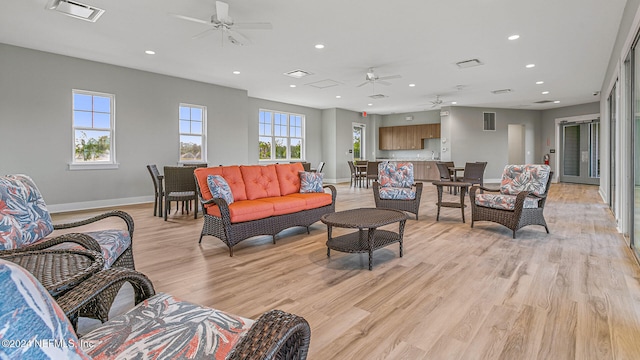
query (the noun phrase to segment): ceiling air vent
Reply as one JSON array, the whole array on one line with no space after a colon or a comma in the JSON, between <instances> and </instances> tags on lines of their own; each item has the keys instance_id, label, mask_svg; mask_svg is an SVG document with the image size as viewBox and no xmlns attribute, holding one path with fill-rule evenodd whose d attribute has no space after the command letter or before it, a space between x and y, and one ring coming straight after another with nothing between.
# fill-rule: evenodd
<instances>
[{"instance_id":1,"label":"ceiling air vent","mask_svg":"<svg viewBox=\"0 0 640 360\"><path fill-rule=\"evenodd\" d=\"M312 75L312 73L302 70L298 69L288 72L284 73L284 75L299 79L309 75Z\"/></svg>"},{"instance_id":2,"label":"ceiling air vent","mask_svg":"<svg viewBox=\"0 0 640 360\"><path fill-rule=\"evenodd\" d=\"M491 91L492 93L497 95L499 94L503 94L513 92L513 90L511 89L499 89L501 90L497 90Z\"/></svg>"},{"instance_id":3,"label":"ceiling air vent","mask_svg":"<svg viewBox=\"0 0 640 360\"><path fill-rule=\"evenodd\" d=\"M542 101L533 102L537 104L542 104L551 103L554 101L552 100L540 100Z\"/></svg>"},{"instance_id":4,"label":"ceiling air vent","mask_svg":"<svg viewBox=\"0 0 640 360\"><path fill-rule=\"evenodd\" d=\"M330 79L325 79L327 80L323 80L311 83L306 84L306 85L321 89L327 88L340 85L341 83L338 82Z\"/></svg>"},{"instance_id":5,"label":"ceiling air vent","mask_svg":"<svg viewBox=\"0 0 640 360\"><path fill-rule=\"evenodd\" d=\"M105 10L92 6L74 1L66 0L50 0L47 4L45 8L49 10L54 10L68 16L91 22L96 22L105 11Z\"/></svg>"},{"instance_id":6,"label":"ceiling air vent","mask_svg":"<svg viewBox=\"0 0 640 360\"><path fill-rule=\"evenodd\" d=\"M483 64L480 60L476 59L468 59L470 60L466 60L458 62L455 64L460 68L468 68L478 66Z\"/></svg>"},{"instance_id":7,"label":"ceiling air vent","mask_svg":"<svg viewBox=\"0 0 640 360\"><path fill-rule=\"evenodd\" d=\"M373 99L382 99L388 97L388 96L381 94L377 94L373 95L368 96Z\"/></svg>"}]
</instances>

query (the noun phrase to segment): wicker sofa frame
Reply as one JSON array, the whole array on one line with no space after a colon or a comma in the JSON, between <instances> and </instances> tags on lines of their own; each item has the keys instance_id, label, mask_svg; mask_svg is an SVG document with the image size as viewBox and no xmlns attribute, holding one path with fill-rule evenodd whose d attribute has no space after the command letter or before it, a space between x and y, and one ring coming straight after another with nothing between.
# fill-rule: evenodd
<instances>
[{"instance_id":1,"label":"wicker sofa frame","mask_svg":"<svg viewBox=\"0 0 640 360\"><path fill-rule=\"evenodd\" d=\"M228 205L224 199L218 198L213 198L206 201L202 200L202 194L196 178L196 187L203 208L209 204L215 204L220 208L221 217L213 216L208 214L204 211L204 221L202 231L199 240L201 244L203 236L208 235L216 237L223 241L228 246L230 256L233 256L233 247L240 242L251 237L263 235L272 235L273 243L276 244L276 235L280 232L288 228L299 226L306 227L308 235L310 233L309 226L320 220L321 216L328 213L335 212L335 202L337 191L333 185L324 185L323 188L331 191L332 200L331 204L316 208L254 220L244 222L232 223Z\"/></svg>"},{"instance_id":2,"label":"wicker sofa frame","mask_svg":"<svg viewBox=\"0 0 640 360\"><path fill-rule=\"evenodd\" d=\"M512 230L512 235L515 240L516 236L516 231L525 226L532 225L539 225L544 227L548 235L549 229L545 220L543 213L552 178L553 178L553 171L551 171L543 195L538 195L525 191L519 192L516 198L514 210L505 210L475 205L476 192L481 191L500 193L499 189L492 189L481 186L472 186L469 194L472 212L472 217L471 226L473 229L475 221L489 221L498 223ZM539 199L537 208L524 208L524 202L527 197Z\"/></svg>"},{"instance_id":3,"label":"wicker sofa frame","mask_svg":"<svg viewBox=\"0 0 640 360\"><path fill-rule=\"evenodd\" d=\"M243 337L234 346L226 358L235 360L244 359L281 359L302 360L306 359L310 342L310 327L307 321L299 316L279 310L272 310L262 314ZM75 322L83 309L96 304L94 299L115 296L124 283L128 282L133 286L135 305L156 294L152 282L143 274L133 270L120 268L109 268L98 273L55 300L71 321Z\"/></svg>"}]
</instances>

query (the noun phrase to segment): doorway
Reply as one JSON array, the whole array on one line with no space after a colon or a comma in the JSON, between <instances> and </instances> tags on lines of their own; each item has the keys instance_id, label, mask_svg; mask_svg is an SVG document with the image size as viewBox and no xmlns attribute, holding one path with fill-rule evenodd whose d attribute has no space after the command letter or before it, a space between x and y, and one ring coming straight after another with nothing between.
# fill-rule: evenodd
<instances>
[{"instance_id":1,"label":"doorway","mask_svg":"<svg viewBox=\"0 0 640 360\"><path fill-rule=\"evenodd\" d=\"M508 164L526 164L525 153L525 126L521 124L508 124Z\"/></svg>"},{"instance_id":2,"label":"doorway","mask_svg":"<svg viewBox=\"0 0 640 360\"><path fill-rule=\"evenodd\" d=\"M365 139L365 124L357 123L353 123L352 129L353 131L353 139L352 146L353 160L363 160L366 158Z\"/></svg>"},{"instance_id":3,"label":"doorway","mask_svg":"<svg viewBox=\"0 0 640 360\"><path fill-rule=\"evenodd\" d=\"M560 154L560 175L559 180L562 182L599 185L600 171L599 146L599 120L589 120L580 122L560 122L560 137L561 143Z\"/></svg>"}]
</instances>

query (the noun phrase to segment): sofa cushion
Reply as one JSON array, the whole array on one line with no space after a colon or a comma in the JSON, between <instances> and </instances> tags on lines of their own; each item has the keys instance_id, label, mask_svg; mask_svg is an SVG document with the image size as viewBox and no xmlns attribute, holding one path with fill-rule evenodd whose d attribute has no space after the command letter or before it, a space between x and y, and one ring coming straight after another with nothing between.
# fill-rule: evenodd
<instances>
[{"instance_id":1,"label":"sofa cushion","mask_svg":"<svg viewBox=\"0 0 640 360\"><path fill-rule=\"evenodd\" d=\"M230 222L235 223L260 219L274 215L274 209L271 203L258 200L245 200L243 201L237 201L230 205L229 204ZM213 206L205 209L207 214L218 217L222 217L218 206Z\"/></svg>"},{"instance_id":2,"label":"sofa cushion","mask_svg":"<svg viewBox=\"0 0 640 360\"><path fill-rule=\"evenodd\" d=\"M250 328L254 321L221 311L178 300L168 294L160 293L140 303L127 313L115 317L84 336L82 343L89 355L96 359L198 359L203 358L224 359L234 346Z\"/></svg>"},{"instance_id":3,"label":"sofa cushion","mask_svg":"<svg viewBox=\"0 0 640 360\"><path fill-rule=\"evenodd\" d=\"M207 175L207 182L209 189L211 193L214 198L220 198L225 200L229 204L233 203L234 201L233 195L229 185L223 177L219 175Z\"/></svg>"},{"instance_id":4,"label":"sofa cushion","mask_svg":"<svg viewBox=\"0 0 640 360\"><path fill-rule=\"evenodd\" d=\"M379 195L380 199L406 200L414 200L416 196L416 192L412 188L398 187L379 187Z\"/></svg>"},{"instance_id":5,"label":"sofa cushion","mask_svg":"<svg viewBox=\"0 0 640 360\"><path fill-rule=\"evenodd\" d=\"M124 230L117 230L106 230L87 232L85 234L96 240L100 246L102 255L104 259L104 268L110 268L113 264L131 245L131 240L129 232ZM69 242L62 243L52 246L51 249L84 249L84 247L78 244Z\"/></svg>"},{"instance_id":6,"label":"sofa cushion","mask_svg":"<svg viewBox=\"0 0 640 360\"><path fill-rule=\"evenodd\" d=\"M515 195L497 194L483 193L481 194L476 194L475 203L476 205L480 206L513 211L515 208L515 204L517 196ZM538 203L540 199L527 197L524 202L523 208L538 208Z\"/></svg>"},{"instance_id":7,"label":"sofa cushion","mask_svg":"<svg viewBox=\"0 0 640 360\"><path fill-rule=\"evenodd\" d=\"M299 198L304 200L306 204L305 206L305 210L313 209L318 208L332 204L332 195L327 193L297 193L293 194L287 195L287 197L292 197Z\"/></svg>"},{"instance_id":8,"label":"sofa cushion","mask_svg":"<svg viewBox=\"0 0 640 360\"><path fill-rule=\"evenodd\" d=\"M253 165L251 166L240 166L241 171L245 185L245 189L248 201L267 197L281 196L275 165L268 165L264 166L258 165Z\"/></svg>"},{"instance_id":9,"label":"sofa cushion","mask_svg":"<svg viewBox=\"0 0 640 360\"><path fill-rule=\"evenodd\" d=\"M323 174L315 172L306 172L302 171L299 172L300 182L300 193L320 193L324 192L323 185Z\"/></svg>"},{"instance_id":10,"label":"sofa cushion","mask_svg":"<svg viewBox=\"0 0 640 360\"><path fill-rule=\"evenodd\" d=\"M411 188L414 183L414 179L413 164L409 162L381 162L378 166L379 178L379 182L382 187L396 187Z\"/></svg>"},{"instance_id":11,"label":"sofa cushion","mask_svg":"<svg viewBox=\"0 0 640 360\"><path fill-rule=\"evenodd\" d=\"M246 200L247 198L243 177L239 166L221 166L217 167L197 168L193 171L198 182L201 194L203 200L207 201L213 198L207 183L207 179L208 175L221 175L229 185L235 201Z\"/></svg>"},{"instance_id":12,"label":"sofa cushion","mask_svg":"<svg viewBox=\"0 0 640 360\"><path fill-rule=\"evenodd\" d=\"M546 190L546 186L549 180L550 170L550 166L546 165L538 165L528 164L526 165L509 165L505 166L502 176L500 190L501 194L516 195L522 191L528 191L541 196Z\"/></svg>"},{"instance_id":13,"label":"sofa cushion","mask_svg":"<svg viewBox=\"0 0 640 360\"><path fill-rule=\"evenodd\" d=\"M293 213L305 210L306 206L306 202L304 199L287 196L281 196L277 197L262 198L255 201L261 201L269 203L273 206L274 211L273 215L280 215Z\"/></svg>"},{"instance_id":14,"label":"sofa cushion","mask_svg":"<svg viewBox=\"0 0 640 360\"><path fill-rule=\"evenodd\" d=\"M0 259L0 285L2 292L0 299L0 326L3 345L0 349L0 358L15 359L90 359L80 347L80 343L70 323L62 310L40 283L28 272L16 264Z\"/></svg>"},{"instance_id":15,"label":"sofa cushion","mask_svg":"<svg viewBox=\"0 0 640 360\"><path fill-rule=\"evenodd\" d=\"M304 170L302 163L295 163L291 164L276 164L275 166L279 185L280 189L280 195L287 195L292 193L296 193L300 191L300 179L298 173Z\"/></svg>"},{"instance_id":16,"label":"sofa cushion","mask_svg":"<svg viewBox=\"0 0 640 360\"><path fill-rule=\"evenodd\" d=\"M7 175L0 178L0 250L5 250L21 248L34 243L48 236L53 230L53 225L44 200L32 179L26 175Z\"/></svg>"}]
</instances>

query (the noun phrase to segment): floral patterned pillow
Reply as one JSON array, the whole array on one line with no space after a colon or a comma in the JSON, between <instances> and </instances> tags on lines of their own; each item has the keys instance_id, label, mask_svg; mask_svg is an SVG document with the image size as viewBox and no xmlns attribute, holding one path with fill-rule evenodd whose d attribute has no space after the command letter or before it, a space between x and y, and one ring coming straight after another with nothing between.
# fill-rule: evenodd
<instances>
[{"instance_id":1,"label":"floral patterned pillow","mask_svg":"<svg viewBox=\"0 0 640 360\"><path fill-rule=\"evenodd\" d=\"M323 185L323 173L311 172L299 172L300 180L301 184L300 189L300 193L319 193L324 192Z\"/></svg>"},{"instance_id":2,"label":"floral patterned pillow","mask_svg":"<svg viewBox=\"0 0 640 360\"><path fill-rule=\"evenodd\" d=\"M223 199L227 202L228 206L234 202L234 198L230 187L227 182L222 176L218 175L207 175L207 183L210 190L212 194L213 198L219 198Z\"/></svg>"}]
</instances>

